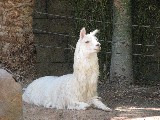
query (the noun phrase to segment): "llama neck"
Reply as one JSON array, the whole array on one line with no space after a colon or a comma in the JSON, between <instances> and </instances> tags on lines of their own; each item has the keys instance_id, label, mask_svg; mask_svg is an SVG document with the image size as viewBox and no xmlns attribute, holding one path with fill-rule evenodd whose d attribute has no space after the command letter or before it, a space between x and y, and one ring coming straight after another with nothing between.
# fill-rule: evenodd
<instances>
[{"instance_id":1,"label":"llama neck","mask_svg":"<svg viewBox=\"0 0 160 120\"><path fill-rule=\"evenodd\" d=\"M99 69L97 53L92 53L94 54L86 55L83 51L79 51L77 52L76 50L74 60L74 70L73 74L76 78L77 82L78 82L80 91L79 92L83 95L78 99L80 100L87 101L92 98L92 97L97 95L97 82L99 74Z\"/></svg>"},{"instance_id":2,"label":"llama neck","mask_svg":"<svg viewBox=\"0 0 160 120\"><path fill-rule=\"evenodd\" d=\"M88 77L92 77L92 75L93 73L96 79L97 79L99 75L99 69L98 60L97 53L87 54L81 50L77 50L75 51L74 62L74 67L73 65L74 72L73 74L77 76L75 77L80 77L80 79L82 79L82 80L86 78L87 80ZM83 75L85 78L81 78Z\"/></svg>"},{"instance_id":3,"label":"llama neck","mask_svg":"<svg viewBox=\"0 0 160 120\"><path fill-rule=\"evenodd\" d=\"M92 98L92 97L97 95L97 82L99 74L99 69L97 53L87 54L83 49L79 49L83 47L83 46L80 47L79 43L77 43L76 48L74 55L74 63L73 67L74 71L73 74L76 78L77 83L78 85L77 89L80 90L79 92L81 95L79 99L81 101L87 101Z\"/></svg>"}]
</instances>

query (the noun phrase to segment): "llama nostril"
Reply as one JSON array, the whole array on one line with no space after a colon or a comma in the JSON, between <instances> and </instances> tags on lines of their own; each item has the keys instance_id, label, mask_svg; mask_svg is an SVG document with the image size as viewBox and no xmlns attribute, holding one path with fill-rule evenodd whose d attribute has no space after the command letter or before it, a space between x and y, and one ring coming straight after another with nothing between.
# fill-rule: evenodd
<instances>
[{"instance_id":1,"label":"llama nostril","mask_svg":"<svg viewBox=\"0 0 160 120\"><path fill-rule=\"evenodd\" d=\"M100 43L99 43L95 46L100 46Z\"/></svg>"}]
</instances>

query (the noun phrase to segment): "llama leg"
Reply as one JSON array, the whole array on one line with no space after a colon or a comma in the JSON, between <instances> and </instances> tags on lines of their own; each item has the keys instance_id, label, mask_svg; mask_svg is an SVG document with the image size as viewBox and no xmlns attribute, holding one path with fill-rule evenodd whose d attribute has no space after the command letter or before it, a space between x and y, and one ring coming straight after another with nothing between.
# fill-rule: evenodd
<instances>
[{"instance_id":1,"label":"llama leg","mask_svg":"<svg viewBox=\"0 0 160 120\"><path fill-rule=\"evenodd\" d=\"M101 102L98 98L99 97L94 97L96 98L91 99L90 104L95 105L93 106L99 109L101 109L105 111L112 111L112 109L111 109Z\"/></svg>"},{"instance_id":2,"label":"llama leg","mask_svg":"<svg viewBox=\"0 0 160 120\"><path fill-rule=\"evenodd\" d=\"M74 103L68 106L68 109L72 109L81 110L86 110L89 106L89 104L82 102L78 102Z\"/></svg>"}]
</instances>

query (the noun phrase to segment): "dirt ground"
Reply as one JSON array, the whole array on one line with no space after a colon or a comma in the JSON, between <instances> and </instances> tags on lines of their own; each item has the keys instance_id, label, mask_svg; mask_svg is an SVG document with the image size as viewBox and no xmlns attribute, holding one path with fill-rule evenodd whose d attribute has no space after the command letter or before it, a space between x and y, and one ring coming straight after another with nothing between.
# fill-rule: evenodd
<instances>
[{"instance_id":1,"label":"dirt ground","mask_svg":"<svg viewBox=\"0 0 160 120\"><path fill-rule=\"evenodd\" d=\"M24 115L24 120L160 120L160 88L159 86L155 87L145 87L131 86L128 88L124 90L113 90L111 87L103 85L99 87L99 96L101 96L104 103L107 103L108 106L114 110L111 112L106 112L101 110L90 108L89 109L84 111L82 110L79 111L75 110L59 110L40 107L34 105L30 105L26 103L24 103L24 109L23 107Z\"/></svg>"}]
</instances>

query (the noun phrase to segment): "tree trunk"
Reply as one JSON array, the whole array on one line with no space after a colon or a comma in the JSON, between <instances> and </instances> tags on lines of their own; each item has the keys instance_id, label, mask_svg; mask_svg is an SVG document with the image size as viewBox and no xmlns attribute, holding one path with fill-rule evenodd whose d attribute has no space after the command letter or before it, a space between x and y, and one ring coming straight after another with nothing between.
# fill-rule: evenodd
<instances>
[{"instance_id":1,"label":"tree trunk","mask_svg":"<svg viewBox=\"0 0 160 120\"><path fill-rule=\"evenodd\" d=\"M110 76L110 80L112 85L119 87L125 87L129 85L133 80L132 61L132 50L131 27L131 0L114 0L113 17L113 28L112 47L112 55L111 59Z\"/></svg>"}]
</instances>

